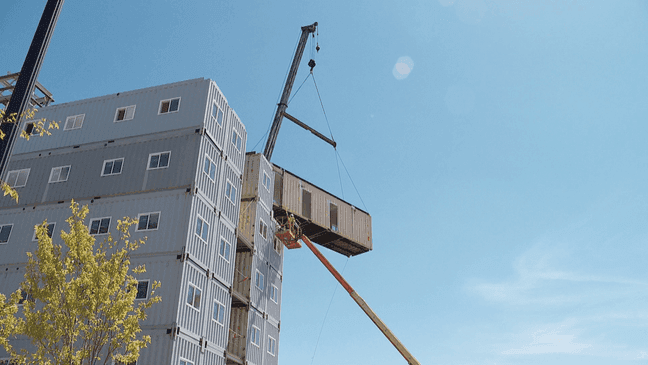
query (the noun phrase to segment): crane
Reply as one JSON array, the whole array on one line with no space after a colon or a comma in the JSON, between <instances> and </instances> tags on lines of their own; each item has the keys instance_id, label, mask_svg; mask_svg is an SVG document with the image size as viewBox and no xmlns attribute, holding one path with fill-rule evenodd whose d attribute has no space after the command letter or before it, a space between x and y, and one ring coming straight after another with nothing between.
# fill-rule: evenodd
<instances>
[{"instance_id":1,"label":"crane","mask_svg":"<svg viewBox=\"0 0 648 365\"><path fill-rule=\"evenodd\" d=\"M282 94L280 101L277 106L273 121L263 154L269 162L273 153L274 148L281 124L284 116L298 125L307 130L326 142L330 144L335 148L336 142L323 135L296 118L286 113L288 102L303 53L309 35L315 33L318 23L316 22L310 25L301 27L302 32ZM315 66L315 61L311 59L308 63L312 70Z\"/></svg>"},{"instance_id":2,"label":"crane","mask_svg":"<svg viewBox=\"0 0 648 365\"><path fill-rule=\"evenodd\" d=\"M294 249L301 248L301 240L315 255L343 287L351 297L360 307L399 352L405 358L409 365L421 365L418 361L407 349L385 324L375 313L362 298L348 283L342 276L330 263L313 244L308 237L300 232L299 227L292 213L286 221L277 231L275 235L288 249Z\"/></svg>"},{"instance_id":3,"label":"crane","mask_svg":"<svg viewBox=\"0 0 648 365\"><path fill-rule=\"evenodd\" d=\"M304 242L315 255L339 282L348 293L406 360L409 365L421 365L418 361L406 348L360 296L346 281L314 245L307 236L302 233L294 216L290 214L277 231L275 235L288 249L294 249L302 247L299 241ZM286 112L291 91L309 34L315 33L318 23L316 22L310 25L301 27L302 32L283 91L282 95L275 114L264 152L265 158L270 161L282 121L284 116L298 125L314 134L321 139L335 147L336 143ZM315 61L311 59L309 65L312 71L315 66Z\"/></svg>"}]
</instances>

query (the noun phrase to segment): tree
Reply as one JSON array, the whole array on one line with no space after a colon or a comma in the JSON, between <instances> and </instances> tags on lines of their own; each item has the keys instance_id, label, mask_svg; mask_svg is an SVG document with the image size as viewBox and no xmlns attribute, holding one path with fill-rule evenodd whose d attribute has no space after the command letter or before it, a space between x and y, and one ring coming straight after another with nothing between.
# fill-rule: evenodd
<instances>
[{"instance_id":1,"label":"tree","mask_svg":"<svg viewBox=\"0 0 648 365\"><path fill-rule=\"evenodd\" d=\"M52 134L49 130L54 128L58 129L59 127L58 123L54 121L50 121L47 127L45 127L45 118L37 120L30 121L32 125L29 131L21 130L20 137L29 140L32 135L36 135L43 136ZM0 179L0 188L4 192L4 196L9 195L17 202L19 198L18 193L8 184L4 181ZM5 117L5 110L0 108L0 120L4 123L16 123L18 119L15 112L12 114ZM21 118L29 120L32 119L37 111L35 108L25 110L21 115ZM3 139L7 136L4 132L0 130L0 139ZM4 153L8 153L11 151L7 151Z\"/></svg>"},{"instance_id":2,"label":"tree","mask_svg":"<svg viewBox=\"0 0 648 365\"><path fill-rule=\"evenodd\" d=\"M69 224L69 232L60 231L65 247L53 244L47 230L47 221L37 226L38 248L36 254L28 253L29 259L24 280L19 290L11 294L8 300L0 293L0 345L4 346L16 364L59 364L74 365L107 364L112 360L124 363L134 362L138 357L140 349L150 342L150 336L137 337L141 330L139 322L147 318L145 310L162 299L153 292L161 285L157 281L153 283L150 298L135 305L137 290L137 281L129 271L131 253L146 242L142 239L130 240L130 227L137 222L129 217L117 222L118 240L111 236L96 245L84 222L89 208L72 201L71 206L72 215L65 221ZM36 350L32 353L15 350L8 341L22 335L30 339ZM132 269L132 273L138 274L146 271L143 264ZM18 303L22 303L22 317L18 312Z\"/></svg>"}]
</instances>

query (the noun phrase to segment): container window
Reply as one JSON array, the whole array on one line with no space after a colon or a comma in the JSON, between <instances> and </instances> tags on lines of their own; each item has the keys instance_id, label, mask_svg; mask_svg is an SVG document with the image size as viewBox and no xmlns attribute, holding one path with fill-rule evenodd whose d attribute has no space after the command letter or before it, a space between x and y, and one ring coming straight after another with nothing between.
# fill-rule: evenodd
<instances>
[{"instance_id":1,"label":"container window","mask_svg":"<svg viewBox=\"0 0 648 365\"><path fill-rule=\"evenodd\" d=\"M68 116L66 119L65 125L64 126L64 130L71 130L78 129L82 127L85 115L86 114L80 114L82 115Z\"/></svg>"},{"instance_id":2,"label":"container window","mask_svg":"<svg viewBox=\"0 0 648 365\"><path fill-rule=\"evenodd\" d=\"M156 169L167 168L169 165L170 155L170 151L165 151L167 152L153 153L149 155L149 161L147 169L151 170L152 169Z\"/></svg>"},{"instance_id":3,"label":"container window","mask_svg":"<svg viewBox=\"0 0 648 365\"><path fill-rule=\"evenodd\" d=\"M7 175L6 182L9 186L13 188L22 187L26 185L30 171L29 167L28 169L17 170L9 171Z\"/></svg>"},{"instance_id":4,"label":"container window","mask_svg":"<svg viewBox=\"0 0 648 365\"><path fill-rule=\"evenodd\" d=\"M224 305L215 300L214 302L213 309L213 320L223 326L224 322L225 309Z\"/></svg>"},{"instance_id":5,"label":"container window","mask_svg":"<svg viewBox=\"0 0 648 365\"><path fill-rule=\"evenodd\" d=\"M213 104L212 112L212 116L220 126L222 126L223 118L223 114L222 110L218 107L216 103Z\"/></svg>"},{"instance_id":6,"label":"container window","mask_svg":"<svg viewBox=\"0 0 648 365\"><path fill-rule=\"evenodd\" d=\"M302 215L307 218L310 219L312 218L311 211L311 194L308 190L302 189Z\"/></svg>"},{"instance_id":7,"label":"container window","mask_svg":"<svg viewBox=\"0 0 648 365\"><path fill-rule=\"evenodd\" d=\"M329 207L330 225L330 229L337 232L338 230L338 206L331 202L329 202Z\"/></svg>"},{"instance_id":8,"label":"container window","mask_svg":"<svg viewBox=\"0 0 648 365\"><path fill-rule=\"evenodd\" d=\"M130 106L121 108L117 108L114 121L117 122L123 121L130 120L134 118L135 108L136 108L135 104Z\"/></svg>"},{"instance_id":9,"label":"container window","mask_svg":"<svg viewBox=\"0 0 648 365\"><path fill-rule=\"evenodd\" d=\"M256 287L261 290L263 291L264 289L264 275L258 270L256 270Z\"/></svg>"},{"instance_id":10,"label":"container window","mask_svg":"<svg viewBox=\"0 0 648 365\"><path fill-rule=\"evenodd\" d=\"M71 167L71 165L67 165L69 166L64 166L56 167L52 168L49 180L49 184L50 183L62 182L67 181Z\"/></svg>"},{"instance_id":11,"label":"container window","mask_svg":"<svg viewBox=\"0 0 648 365\"><path fill-rule=\"evenodd\" d=\"M252 326L251 336L251 343L257 346L258 347L260 347L260 329L255 326Z\"/></svg>"},{"instance_id":12,"label":"container window","mask_svg":"<svg viewBox=\"0 0 648 365\"><path fill-rule=\"evenodd\" d=\"M98 234L96 235L104 234L108 233L109 228L111 219L111 217L104 217L106 218L102 218L92 219L90 222L90 226L89 231L91 235L93 235Z\"/></svg>"},{"instance_id":13,"label":"container window","mask_svg":"<svg viewBox=\"0 0 648 365\"><path fill-rule=\"evenodd\" d=\"M9 224L5 225L1 225L0 228L0 243L7 243L9 239L13 225L14 224Z\"/></svg>"},{"instance_id":14,"label":"container window","mask_svg":"<svg viewBox=\"0 0 648 365\"><path fill-rule=\"evenodd\" d=\"M137 292L135 300L136 299L147 299L148 295L149 280L143 280L137 282Z\"/></svg>"},{"instance_id":15,"label":"container window","mask_svg":"<svg viewBox=\"0 0 648 365\"><path fill-rule=\"evenodd\" d=\"M154 212L150 213L144 213L140 214L138 218L138 222L137 231L150 230L155 230L158 228L158 224L160 215L160 212Z\"/></svg>"},{"instance_id":16,"label":"container window","mask_svg":"<svg viewBox=\"0 0 648 365\"><path fill-rule=\"evenodd\" d=\"M159 114L161 114L177 112L179 108L180 98L176 98L172 99L162 100L160 103L160 107Z\"/></svg>"},{"instance_id":17,"label":"container window","mask_svg":"<svg viewBox=\"0 0 648 365\"><path fill-rule=\"evenodd\" d=\"M187 297L187 304L194 308L198 310L200 309L201 291L198 287L190 283L189 282Z\"/></svg>"},{"instance_id":18,"label":"container window","mask_svg":"<svg viewBox=\"0 0 648 365\"><path fill-rule=\"evenodd\" d=\"M55 223L48 223L47 228L47 236L51 238L53 234L55 226ZM34 231L34 235L33 236L32 241L38 241L37 232L36 228Z\"/></svg>"},{"instance_id":19,"label":"container window","mask_svg":"<svg viewBox=\"0 0 648 365\"><path fill-rule=\"evenodd\" d=\"M124 158L118 158L120 159L105 160L103 165L101 177L102 176L116 175L121 174Z\"/></svg>"},{"instance_id":20,"label":"container window","mask_svg":"<svg viewBox=\"0 0 648 365\"><path fill-rule=\"evenodd\" d=\"M271 294L270 292L271 299L273 302L278 304L278 288L273 284L271 284Z\"/></svg>"},{"instance_id":21,"label":"container window","mask_svg":"<svg viewBox=\"0 0 648 365\"><path fill-rule=\"evenodd\" d=\"M276 341L273 337L269 336L268 337L268 347L267 351L273 356L275 356L276 352Z\"/></svg>"},{"instance_id":22,"label":"container window","mask_svg":"<svg viewBox=\"0 0 648 365\"><path fill-rule=\"evenodd\" d=\"M231 244L223 238L221 236L221 241L219 254L227 261L229 262L230 252L231 248Z\"/></svg>"}]
</instances>

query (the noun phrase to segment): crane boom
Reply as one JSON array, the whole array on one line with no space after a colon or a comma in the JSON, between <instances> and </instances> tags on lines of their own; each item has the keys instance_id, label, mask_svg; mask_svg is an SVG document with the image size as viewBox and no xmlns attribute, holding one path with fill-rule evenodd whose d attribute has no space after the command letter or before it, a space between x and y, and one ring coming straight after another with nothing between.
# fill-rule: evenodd
<instances>
[{"instance_id":1,"label":"crane boom","mask_svg":"<svg viewBox=\"0 0 648 365\"><path fill-rule=\"evenodd\" d=\"M302 32L290 70L282 94L281 98L276 111L266 145L263 153L267 160L270 161L282 121L284 115L299 66L309 34L314 33L318 24L317 21L311 25L301 27Z\"/></svg>"},{"instance_id":2,"label":"crane boom","mask_svg":"<svg viewBox=\"0 0 648 365\"><path fill-rule=\"evenodd\" d=\"M294 217L290 217L288 223L279 230L276 235L288 249L301 248L300 240L306 244L309 248L338 281L342 286L385 336L406 360L409 365L420 365L420 363L407 349L386 325L376 314L361 297L348 283L321 253L314 245L307 236L298 234L299 229L296 229L295 225Z\"/></svg>"}]
</instances>

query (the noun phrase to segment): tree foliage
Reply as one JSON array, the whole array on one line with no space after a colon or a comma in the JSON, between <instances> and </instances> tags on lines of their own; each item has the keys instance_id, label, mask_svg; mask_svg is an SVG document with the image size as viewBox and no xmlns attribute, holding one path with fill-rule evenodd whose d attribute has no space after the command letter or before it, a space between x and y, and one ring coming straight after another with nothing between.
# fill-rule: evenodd
<instances>
[{"instance_id":1,"label":"tree foliage","mask_svg":"<svg viewBox=\"0 0 648 365\"><path fill-rule=\"evenodd\" d=\"M96 245L94 237L90 235L84 221L88 211L88 206L81 207L72 200L71 208L72 214L66 221L69 225L69 231L60 234L66 246L54 245L47 232L47 221L37 226L38 248L35 254L27 253L29 259L24 280L19 289L8 298L0 293L0 345L4 346L16 364L50 364L63 365L108 364L113 360L125 363L133 362L138 358L140 349L150 342L150 336L137 337L141 330L139 322L147 318L145 310L162 299L153 292L161 285L157 281L153 283L149 298L135 304L137 281L129 271L131 253L145 243L143 239L130 239L130 227L136 223L131 217L120 220L117 227L119 237L115 239L111 236ZM8 340L27 336L35 348L32 353L23 349L16 350ZM135 274L144 273L146 268L142 264L130 270ZM18 305L22 302L21 314Z\"/></svg>"},{"instance_id":2,"label":"tree foliage","mask_svg":"<svg viewBox=\"0 0 648 365\"><path fill-rule=\"evenodd\" d=\"M27 133L25 130L21 130L21 137L29 140L31 136L36 135L42 136L47 135L51 135L50 129L58 129L59 127L58 123L50 120L46 128L45 125L45 119L32 120L37 110L33 108L24 111L21 115L22 120L30 120L30 123L33 123L33 128L31 133ZM19 198L18 193L4 181L0 180L0 188L3 192L4 196L8 195L17 202ZM0 108L0 120L4 123L16 123L18 119L16 113L14 113L5 117L5 110ZM4 139L7 135L0 129L0 139Z\"/></svg>"}]
</instances>

